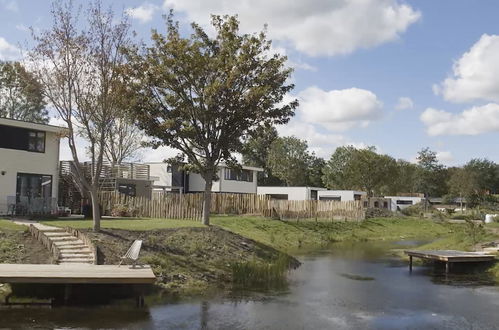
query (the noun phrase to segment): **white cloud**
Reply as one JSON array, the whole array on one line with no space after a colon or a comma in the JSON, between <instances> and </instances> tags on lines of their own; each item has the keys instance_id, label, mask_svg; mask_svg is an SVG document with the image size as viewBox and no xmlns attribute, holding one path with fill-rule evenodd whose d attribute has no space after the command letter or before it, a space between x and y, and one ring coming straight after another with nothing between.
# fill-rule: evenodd
<instances>
[{"instance_id":1,"label":"white cloud","mask_svg":"<svg viewBox=\"0 0 499 330\"><path fill-rule=\"evenodd\" d=\"M325 91L317 87L310 87L298 93L298 98L300 102L299 110L302 120L307 122L321 125L329 129L337 131L343 131L357 126L366 127L372 121L381 118L382 101L381 103L375 94L367 90L356 88L337 90Z\"/></svg>"},{"instance_id":2,"label":"white cloud","mask_svg":"<svg viewBox=\"0 0 499 330\"><path fill-rule=\"evenodd\" d=\"M278 126L277 129L280 136L294 136L302 140L307 141L310 150L315 152L319 156L328 159L338 146L352 145L358 148L364 148L368 146L365 143L354 141L343 135L339 134L333 134L328 132L324 132L316 125L306 123L299 117L295 117L287 124Z\"/></svg>"},{"instance_id":3,"label":"white cloud","mask_svg":"<svg viewBox=\"0 0 499 330\"><path fill-rule=\"evenodd\" d=\"M216 0L207 1L189 0L164 0L164 9L172 8L187 14L187 18L205 26L209 25L210 14L238 14L241 24L241 29L245 32L253 32L260 31L265 23L269 25L269 38L290 44L299 51L312 56L347 54L361 48L373 47L397 39L410 25L419 20L421 13L402 1L396 0L317 0L312 2L304 0L291 1L287 0L242 0L238 1Z\"/></svg>"},{"instance_id":4,"label":"white cloud","mask_svg":"<svg viewBox=\"0 0 499 330\"><path fill-rule=\"evenodd\" d=\"M146 23L152 20L154 13L160 8L157 6L146 2L141 5L137 7L132 8L128 8L126 9L126 13L131 17L138 20L142 23Z\"/></svg>"},{"instance_id":5,"label":"white cloud","mask_svg":"<svg viewBox=\"0 0 499 330\"><path fill-rule=\"evenodd\" d=\"M445 99L454 102L465 102L477 100L482 100L499 102L499 35L490 35L484 34L459 60L454 63L452 76L446 79L439 85L433 87L435 94L442 94Z\"/></svg>"},{"instance_id":6,"label":"white cloud","mask_svg":"<svg viewBox=\"0 0 499 330\"><path fill-rule=\"evenodd\" d=\"M14 12L18 12L19 10L18 4L16 0L1 0L1 3L4 8L10 11Z\"/></svg>"},{"instance_id":7,"label":"white cloud","mask_svg":"<svg viewBox=\"0 0 499 330\"><path fill-rule=\"evenodd\" d=\"M430 108L426 109L420 116L421 121L427 126L427 133L432 136L443 135L476 135L489 132L499 132L499 104L490 103L485 105L473 107L457 114L441 110Z\"/></svg>"},{"instance_id":8,"label":"white cloud","mask_svg":"<svg viewBox=\"0 0 499 330\"><path fill-rule=\"evenodd\" d=\"M11 44L5 39L2 37L0 37L0 60L6 61L19 59L21 55L20 49L17 47Z\"/></svg>"},{"instance_id":9,"label":"white cloud","mask_svg":"<svg viewBox=\"0 0 499 330\"><path fill-rule=\"evenodd\" d=\"M455 160L454 157L450 151L437 151L436 156L439 162L440 162L446 165L452 164L454 161Z\"/></svg>"},{"instance_id":10,"label":"white cloud","mask_svg":"<svg viewBox=\"0 0 499 330\"><path fill-rule=\"evenodd\" d=\"M411 98L407 97L400 97L398 100L398 102L395 107L396 110L400 110L411 109L414 107L414 104Z\"/></svg>"}]
</instances>

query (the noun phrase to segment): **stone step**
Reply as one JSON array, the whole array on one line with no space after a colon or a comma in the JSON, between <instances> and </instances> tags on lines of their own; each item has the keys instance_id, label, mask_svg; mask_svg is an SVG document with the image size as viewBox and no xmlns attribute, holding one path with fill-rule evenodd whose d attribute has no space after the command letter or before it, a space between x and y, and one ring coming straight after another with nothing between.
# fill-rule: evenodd
<instances>
[{"instance_id":1,"label":"stone step","mask_svg":"<svg viewBox=\"0 0 499 330\"><path fill-rule=\"evenodd\" d=\"M64 231L57 231L55 232L44 232L44 235L48 237L75 237Z\"/></svg>"},{"instance_id":2,"label":"stone step","mask_svg":"<svg viewBox=\"0 0 499 330\"><path fill-rule=\"evenodd\" d=\"M69 256L61 257L59 259L59 261L78 260L86 261L90 260L93 260L93 255L67 255Z\"/></svg>"},{"instance_id":3,"label":"stone step","mask_svg":"<svg viewBox=\"0 0 499 330\"><path fill-rule=\"evenodd\" d=\"M44 233L48 233L61 232L66 232L65 229L61 228L51 227L50 228L38 229Z\"/></svg>"},{"instance_id":4,"label":"stone step","mask_svg":"<svg viewBox=\"0 0 499 330\"><path fill-rule=\"evenodd\" d=\"M71 257L76 256L89 257L93 258L93 254L91 252L81 251L71 251L69 252L61 252L60 257L60 258Z\"/></svg>"},{"instance_id":5,"label":"stone step","mask_svg":"<svg viewBox=\"0 0 499 330\"><path fill-rule=\"evenodd\" d=\"M65 259L59 260L59 264L70 263L84 263L93 264L93 259L77 258L69 258Z\"/></svg>"},{"instance_id":6,"label":"stone step","mask_svg":"<svg viewBox=\"0 0 499 330\"><path fill-rule=\"evenodd\" d=\"M63 261L65 262L60 262L57 264L62 265L66 265L78 263L79 264L89 264L89 265L93 264L93 262L89 262L75 261Z\"/></svg>"},{"instance_id":7,"label":"stone step","mask_svg":"<svg viewBox=\"0 0 499 330\"><path fill-rule=\"evenodd\" d=\"M54 242L75 242L77 241L83 243L83 241L82 241L76 237L72 236L65 236L63 237L50 237L50 240Z\"/></svg>"},{"instance_id":8,"label":"stone step","mask_svg":"<svg viewBox=\"0 0 499 330\"><path fill-rule=\"evenodd\" d=\"M65 252L70 253L74 252L78 252L93 253L93 251L86 246L82 245L76 245L74 246L68 246L58 247L58 250L63 253Z\"/></svg>"}]
</instances>

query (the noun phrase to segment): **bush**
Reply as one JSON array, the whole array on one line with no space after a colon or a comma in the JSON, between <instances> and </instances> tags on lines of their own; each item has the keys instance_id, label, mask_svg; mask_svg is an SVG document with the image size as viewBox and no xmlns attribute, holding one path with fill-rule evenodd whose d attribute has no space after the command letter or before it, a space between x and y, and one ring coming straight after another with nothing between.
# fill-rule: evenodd
<instances>
[{"instance_id":1,"label":"bush","mask_svg":"<svg viewBox=\"0 0 499 330\"><path fill-rule=\"evenodd\" d=\"M417 216L421 217L423 216L425 212L425 208L423 203L418 203L416 204L400 210L403 215L410 216Z\"/></svg>"},{"instance_id":2,"label":"bush","mask_svg":"<svg viewBox=\"0 0 499 330\"><path fill-rule=\"evenodd\" d=\"M385 217L389 217L393 216L393 212L388 209L373 208L370 208L366 209L366 219L373 218Z\"/></svg>"},{"instance_id":3,"label":"bush","mask_svg":"<svg viewBox=\"0 0 499 330\"><path fill-rule=\"evenodd\" d=\"M133 207L122 204L115 204L111 211L111 216L116 217L136 217L138 214L138 209Z\"/></svg>"}]
</instances>

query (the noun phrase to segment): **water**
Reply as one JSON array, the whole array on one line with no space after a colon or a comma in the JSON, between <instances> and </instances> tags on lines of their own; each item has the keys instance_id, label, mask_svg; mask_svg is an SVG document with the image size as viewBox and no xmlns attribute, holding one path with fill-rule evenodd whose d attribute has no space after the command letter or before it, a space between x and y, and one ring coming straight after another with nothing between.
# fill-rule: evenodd
<instances>
[{"instance_id":1,"label":"water","mask_svg":"<svg viewBox=\"0 0 499 330\"><path fill-rule=\"evenodd\" d=\"M0 311L0 328L8 327L23 328L35 327L42 328L119 328L144 329L326 329L499 329L499 289L485 276L474 275L470 276L460 274L446 277L429 267L416 267L410 275L407 264L388 254L388 247L404 247L407 243L394 245L380 244L363 244L337 245L328 250L301 257L302 266L289 275L288 287L270 292L236 291L228 296L217 296L210 299L155 303L144 309L135 309L130 302L117 305L92 308L71 308L4 310Z\"/></svg>"}]
</instances>

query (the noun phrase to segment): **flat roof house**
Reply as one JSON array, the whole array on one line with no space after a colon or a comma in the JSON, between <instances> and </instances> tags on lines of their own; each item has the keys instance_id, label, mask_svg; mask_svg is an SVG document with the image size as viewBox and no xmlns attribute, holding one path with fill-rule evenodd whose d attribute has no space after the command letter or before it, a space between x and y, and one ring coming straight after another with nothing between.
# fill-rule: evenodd
<instances>
[{"instance_id":1,"label":"flat roof house","mask_svg":"<svg viewBox=\"0 0 499 330\"><path fill-rule=\"evenodd\" d=\"M390 199L391 200L391 204L390 209L393 211L398 211L419 203L426 199L425 198L420 196L385 196L386 199Z\"/></svg>"},{"instance_id":2,"label":"flat roof house","mask_svg":"<svg viewBox=\"0 0 499 330\"><path fill-rule=\"evenodd\" d=\"M304 186L300 187L274 186L258 186L257 191L258 195L264 195L268 196L272 199L287 200L318 200L318 193L326 190L326 188L314 187L308 187Z\"/></svg>"},{"instance_id":3,"label":"flat roof house","mask_svg":"<svg viewBox=\"0 0 499 330\"><path fill-rule=\"evenodd\" d=\"M363 198L367 197L367 193L362 191L348 190L326 190L322 191L319 191L318 195L318 199L326 201L330 200L339 201L349 201L360 200Z\"/></svg>"},{"instance_id":4,"label":"flat roof house","mask_svg":"<svg viewBox=\"0 0 499 330\"><path fill-rule=\"evenodd\" d=\"M189 173L181 170L176 166L172 166L163 162L151 162L146 164L150 166L150 175L154 180L153 185L153 189L157 191L159 190L171 192L188 193L203 192L205 187L205 181L198 173ZM218 174L219 180L212 183L212 192L227 193L248 193L257 194L257 173L263 171L262 168L246 166L242 166L242 170L231 169L224 164L219 164Z\"/></svg>"},{"instance_id":5,"label":"flat roof house","mask_svg":"<svg viewBox=\"0 0 499 330\"><path fill-rule=\"evenodd\" d=\"M59 168L59 149L60 137L67 130L61 127L8 119L0 117L0 214L20 214L49 213L55 211L57 207Z\"/></svg>"}]
</instances>

